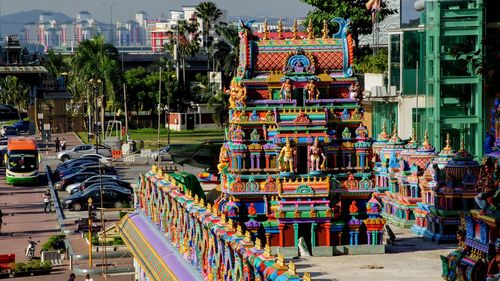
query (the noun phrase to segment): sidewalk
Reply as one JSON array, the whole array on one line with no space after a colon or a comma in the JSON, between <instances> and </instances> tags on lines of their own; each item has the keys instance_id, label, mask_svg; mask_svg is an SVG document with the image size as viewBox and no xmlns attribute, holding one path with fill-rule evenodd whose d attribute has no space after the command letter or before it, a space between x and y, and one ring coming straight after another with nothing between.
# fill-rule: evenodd
<instances>
[{"instance_id":1,"label":"sidewalk","mask_svg":"<svg viewBox=\"0 0 500 281\"><path fill-rule=\"evenodd\" d=\"M3 220L5 224L2 229L2 233L0 236L0 254L14 253L16 256L16 262L24 262L28 261L24 254L29 236L35 241L41 241L36 247L35 256L39 258L42 244L46 242L51 235L60 234L60 230L56 222L54 213L49 214L45 214L43 210L42 196L46 188L42 186L33 187L15 186L6 185L4 175L0 180L0 206L4 215ZM54 266L54 270L51 275L34 277L38 280L43 281L54 280L55 275L57 280L66 280L69 275L69 271L67 265L61 265L59 266ZM16 278L16 280L33 280L33 277L25 277L23 278Z\"/></svg>"}]
</instances>

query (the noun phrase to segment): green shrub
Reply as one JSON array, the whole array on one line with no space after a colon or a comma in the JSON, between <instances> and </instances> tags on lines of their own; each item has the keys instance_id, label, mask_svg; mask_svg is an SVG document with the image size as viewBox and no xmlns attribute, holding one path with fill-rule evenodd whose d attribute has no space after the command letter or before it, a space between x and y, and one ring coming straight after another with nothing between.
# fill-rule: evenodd
<instances>
[{"instance_id":1,"label":"green shrub","mask_svg":"<svg viewBox=\"0 0 500 281\"><path fill-rule=\"evenodd\" d=\"M66 235L51 235L53 236L49 237L48 241L42 245L41 251L61 250L63 252L66 250L64 242L65 236Z\"/></svg>"},{"instance_id":2,"label":"green shrub","mask_svg":"<svg viewBox=\"0 0 500 281\"><path fill-rule=\"evenodd\" d=\"M26 265L27 270L30 271L40 270L41 268L41 261L39 260L35 260L33 261L29 261Z\"/></svg>"},{"instance_id":3,"label":"green shrub","mask_svg":"<svg viewBox=\"0 0 500 281\"><path fill-rule=\"evenodd\" d=\"M115 237L112 243L112 245L116 245L114 246L120 245L124 245L124 243L121 237Z\"/></svg>"},{"instance_id":4,"label":"green shrub","mask_svg":"<svg viewBox=\"0 0 500 281\"><path fill-rule=\"evenodd\" d=\"M27 267L25 263L19 262L20 263L15 263L14 270L16 272L23 272L27 271Z\"/></svg>"},{"instance_id":5,"label":"green shrub","mask_svg":"<svg viewBox=\"0 0 500 281\"><path fill-rule=\"evenodd\" d=\"M50 270L52 269L52 265L50 261L45 261L41 264L41 268L44 270Z\"/></svg>"}]
</instances>

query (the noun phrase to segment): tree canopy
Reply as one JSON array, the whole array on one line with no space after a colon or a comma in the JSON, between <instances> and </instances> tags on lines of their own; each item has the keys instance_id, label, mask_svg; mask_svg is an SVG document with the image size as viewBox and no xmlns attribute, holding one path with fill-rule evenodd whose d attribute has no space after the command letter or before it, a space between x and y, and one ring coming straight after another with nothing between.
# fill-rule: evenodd
<instances>
[{"instance_id":1,"label":"tree canopy","mask_svg":"<svg viewBox=\"0 0 500 281\"><path fill-rule=\"evenodd\" d=\"M314 7L314 9L308 13L307 17L306 24L311 20L315 29L316 34L319 34L324 20L329 21L334 18L338 17L346 19L350 18L351 20L353 38L358 44L358 35L364 35L371 34L373 30L372 17L371 12L366 7L367 0L301 0L301 1ZM390 9L385 1L382 1L378 17L379 21L383 20L388 16L396 13L396 9ZM334 28L330 28L330 33L334 33Z\"/></svg>"}]
</instances>

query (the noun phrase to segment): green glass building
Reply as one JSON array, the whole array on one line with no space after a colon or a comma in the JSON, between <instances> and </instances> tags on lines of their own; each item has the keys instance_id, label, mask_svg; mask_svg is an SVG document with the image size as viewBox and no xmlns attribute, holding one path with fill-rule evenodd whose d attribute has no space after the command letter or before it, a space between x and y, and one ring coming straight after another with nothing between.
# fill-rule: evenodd
<instances>
[{"instance_id":1,"label":"green glass building","mask_svg":"<svg viewBox=\"0 0 500 281\"><path fill-rule=\"evenodd\" d=\"M440 149L444 146L446 135L450 134L454 147L459 145L461 137L465 139L466 149L476 156L482 156L482 148L485 131L485 106L483 94L483 76L470 61L460 60L453 54L458 51L467 54L475 54L476 59L481 60L483 56L482 40L485 29L483 0L467 1L425 1L425 74L425 87L426 125L433 144Z\"/></svg>"}]
</instances>

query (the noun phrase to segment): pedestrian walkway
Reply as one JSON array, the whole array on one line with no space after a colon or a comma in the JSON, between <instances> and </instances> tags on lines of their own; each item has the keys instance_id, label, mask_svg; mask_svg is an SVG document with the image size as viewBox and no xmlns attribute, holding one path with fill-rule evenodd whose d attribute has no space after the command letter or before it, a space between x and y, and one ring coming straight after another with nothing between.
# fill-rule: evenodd
<instances>
[{"instance_id":1,"label":"pedestrian walkway","mask_svg":"<svg viewBox=\"0 0 500 281\"><path fill-rule=\"evenodd\" d=\"M71 132L68 132L64 133L52 134L52 141L49 143L45 144L40 142L39 147L41 151L42 155L50 157L47 159L52 159L56 157L57 153L55 150L55 146L54 141L56 137L60 140L65 139L66 141L66 150L68 150L78 145L82 144L82 142L75 133Z\"/></svg>"}]
</instances>

